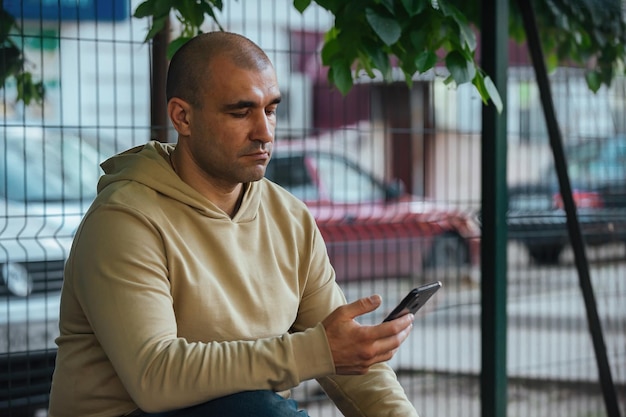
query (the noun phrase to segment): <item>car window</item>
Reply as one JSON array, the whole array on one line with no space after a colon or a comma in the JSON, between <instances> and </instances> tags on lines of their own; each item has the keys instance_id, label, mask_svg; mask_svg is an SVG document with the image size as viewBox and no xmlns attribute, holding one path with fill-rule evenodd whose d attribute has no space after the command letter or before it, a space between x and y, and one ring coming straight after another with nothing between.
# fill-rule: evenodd
<instances>
[{"instance_id":1,"label":"car window","mask_svg":"<svg viewBox=\"0 0 626 417\"><path fill-rule=\"evenodd\" d=\"M589 166L588 175L588 179L590 183L599 182L612 182L625 179L626 177L626 169L623 162L619 163L618 161L594 161Z\"/></svg>"},{"instance_id":2,"label":"car window","mask_svg":"<svg viewBox=\"0 0 626 417\"><path fill-rule=\"evenodd\" d=\"M509 200L508 207L510 211L524 211L545 210L549 210L553 207L553 203L551 194L547 192L528 192L526 193L517 193L509 196Z\"/></svg>"},{"instance_id":3,"label":"car window","mask_svg":"<svg viewBox=\"0 0 626 417\"><path fill-rule=\"evenodd\" d=\"M582 144L573 148L568 155L568 172L573 182L581 184L594 184L619 181L623 181L626 177L626 141L616 138L614 139L592 141Z\"/></svg>"},{"instance_id":4,"label":"car window","mask_svg":"<svg viewBox=\"0 0 626 417\"><path fill-rule=\"evenodd\" d=\"M326 198L335 203L364 203L384 200L386 196L384 186L370 175L345 158L331 153L313 152L305 154L289 155L274 155L266 170L266 177L282 186L300 199L306 201L314 201Z\"/></svg>"},{"instance_id":5,"label":"car window","mask_svg":"<svg viewBox=\"0 0 626 417\"><path fill-rule=\"evenodd\" d=\"M9 200L27 202L64 201L94 198L97 181L101 173L99 163L103 159L96 149L82 142L77 136L62 137L54 136L44 138L14 137L6 137L0 141L0 195Z\"/></svg>"},{"instance_id":6,"label":"car window","mask_svg":"<svg viewBox=\"0 0 626 417\"><path fill-rule=\"evenodd\" d=\"M570 179L574 185L583 186L595 186L615 182L623 182L626 177L626 138L620 136L602 140L596 140L580 143L566 149L566 160ZM550 163L545 173L544 178L548 178L556 183L556 172L553 163Z\"/></svg>"},{"instance_id":7,"label":"car window","mask_svg":"<svg viewBox=\"0 0 626 417\"><path fill-rule=\"evenodd\" d=\"M338 203L362 203L367 202L380 201L385 199L385 191L381 184L375 181L372 177L344 158L329 154L318 154L314 157L316 161L318 174L321 182L325 187L329 195L331 201Z\"/></svg>"},{"instance_id":8,"label":"car window","mask_svg":"<svg viewBox=\"0 0 626 417\"><path fill-rule=\"evenodd\" d=\"M275 155L271 160L267 167L265 176L285 188L298 198L302 200L316 200L320 198L318 189L314 182L306 165L305 157L302 155Z\"/></svg>"}]
</instances>

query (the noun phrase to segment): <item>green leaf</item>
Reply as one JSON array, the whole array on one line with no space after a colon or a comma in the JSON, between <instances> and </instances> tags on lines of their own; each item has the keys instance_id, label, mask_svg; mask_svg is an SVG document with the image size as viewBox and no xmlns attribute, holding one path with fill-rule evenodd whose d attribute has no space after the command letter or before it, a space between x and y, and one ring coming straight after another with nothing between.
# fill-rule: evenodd
<instances>
[{"instance_id":1,"label":"green leaf","mask_svg":"<svg viewBox=\"0 0 626 417\"><path fill-rule=\"evenodd\" d=\"M370 26L385 44L389 46L397 42L401 35L401 28L399 24L396 20L379 14L374 10L370 8L366 8L366 18Z\"/></svg>"},{"instance_id":2,"label":"green leaf","mask_svg":"<svg viewBox=\"0 0 626 417\"><path fill-rule=\"evenodd\" d=\"M360 54L361 56L361 61L366 61L366 58L362 55L367 55L370 59L373 64L373 68L379 69L385 79L387 79L391 74L391 66L388 54L384 52L381 48L376 45L372 43L365 43L361 46L363 47L364 54Z\"/></svg>"},{"instance_id":3,"label":"green leaf","mask_svg":"<svg viewBox=\"0 0 626 417\"><path fill-rule=\"evenodd\" d=\"M24 61L21 50L14 45L9 45L5 46L0 46L0 89L6 78L19 75L24 63Z\"/></svg>"},{"instance_id":4,"label":"green leaf","mask_svg":"<svg viewBox=\"0 0 626 417\"><path fill-rule=\"evenodd\" d=\"M483 82L485 90L486 90L489 97L494 104L498 112L498 113L502 113L503 107L503 103L499 93L495 85L489 76L483 77L479 77Z\"/></svg>"},{"instance_id":5,"label":"green leaf","mask_svg":"<svg viewBox=\"0 0 626 417\"><path fill-rule=\"evenodd\" d=\"M424 27L420 27L413 30L409 35L411 43L415 51L421 51L427 48L426 44L428 35L428 31Z\"/></svg>"},{"instance_id":6,"label":"green leaf","mask_svg":"<svg viewBox=\"0 0 626 417\"><path fill-rule=\"evenodd\" d=\"M2 43L6 40L9 33L14 27L16 23L14 18L8 13L3 9L0 8L0 43Z\"/></svg>"},{"instance_id":7,"label":"green leaf","mask_svg":"<svg viewBox=\"0 0 626 417\"><path fill-rule=\"evenodd\" d=\"M548 73L554 72L558 66L559 62L559 61L558 57L556 53L546 53L545 56L545 61Z\"/></svg>"},{"instance_id":8,"label":"green leaf","mask_svg":"<svg viewBox=\"0 0 626 417\"><path fill-rule=\"evenodd\" d=\"M150 16L152 16L156 0L147 0L142 3L138 5L133 15L136 18L142 18Z\"/></svg>"},{"instance_id":9,"label":"green leaf","mask_svg":"<svg viewBox=\"0 0 626 417\"><path fill-rule=\"evenodd\" d=\"M340 8L345 5L345 0L315 0L316 3L323 8L329 11L334 15L337 15L337 13Z\"/></svg>"},{"instance_id":10,"label":"green leaf","mask_svg":"<svg viewBox=\"0 0 626 417\"><path fill-rule=\"evenodd\" d=\"M340 43L337 38L328 38L325 42L322 48L321 55L323 65L328 65L334 60L336 56L341 56L343 49Z\"/></svg>"},{"instance_id":11,"label":"green leaf","mask_svg":"<svg viewBox=\"0 0 626 417\"><path fill-rule=\"evenodd\" d=\"M137 7L133 15L136 18L152 17L155 18L162 17L168 15L171 8L175 6L175 0L146 0Z\"/></svg>"},{"instance_id":12,"label":"green leaf","mask_svg":"<svg viewBox=\"0 0 626 417\"><path fill-rule=\"evenodd\" d=\"M602 78L601 74L597 71L590 70L592 71L587 71L585 74L585 79L589 89L590 89L595 93L599 90L602 84Z\"/></svg>"},{"instance_id":13,"label":"green leaf","mask_svg":"<svg viewBox=\"0 0 626 417\"><path fill-rule=\"evenodd\" d=\"M221 0L208 0L209 1L210 5L211 4L217 9L221 12L223 9L223 1ZM201 2L208 1L206 0L204 0Z\"/></svg>"},{"instance_id":14,"label":"green leaf","mask_svg":"<svg viewBox=\"0 0 626 417\"><path fill-rule=\"evenodd\" d=\"M329 69L328 77L330 82L336 86L343 95L345 95L349 92L353 85L353 80L351 68L349 63L344 60L337 60L332 62Z\"/></svg>"},{"instance_id":15,"label":"green leaf","mask_svg":"<svg viewBox=\"0 0 626 417\"><path fill-rule=\"evenodd\" d=\"M391 16L395 17L395 10L394 6L395 4L395 0L378 0L387 10L391 15ZM361 4L360 7L362 7Z\"/></svg>"},{"instance_id":16,"label":"green leaf","mask_svg":"<svg viewBox=\"0 0 626 417\"><path fill-rule=\"evenodd\" d=\"M472 81L476 73L475 65L473 61L468 61L461 52L455 50L448 53L445 59L446 66L450 72L451 76L458 85Z\"/></svg>"},{"instance_id":17,"label":"green leaf","mask_svg":"<svg viewBox=\"0 0 626 417\"><path fill-rule=\"evenodd\" d=\"M179 11L182 17L192 26L196 28L200 27L204 21L204 12L201 4L198 3L194 0L178 0L175 4L175 8Z\"/></svg>"},{"instance_id":18,"label":"green leaf","mask_svg":"<svg viewBox=\"0 0 626 417\"><path fill-rule=\"evenodd\" d=\"M477 42L476 41L476 37L465 15L458 10L454 5L443 2L439 2L439 5L444 16L452 19L458 28L460 35L460 45L465 44L471 51L475 50Z\"/></svg>"},{"instance_id":19,"label":"green leaf","mask_svg":"<svg viewBox=\"0 0 626 417\"><path fill-rule=\"evenodd\" d=\"M404 71L403 71L405 82L409 89L411 89L413 85L413 81L412 76L414 74Z\"/></svg>"},{"instance_id":20,"label":"green leaf","mask_svg":"<svg viewBox=\"0 0 626 417\"><path fill-rule=\"evenodd\" d=\"M359 54L356 60L356 68L355 72L358 74L360 70L364 70L370 78L375 78L375 74L373 71L375 67L372 62L367 55L363 54Z\"/></svg>"},{"instance_id":21,"label":"green leaf","mask_svg":"<svg viewBox=\"0 0 626 417\"><path fill-rule=\"evenodd\" d=\"M427 0L401 0L401 2L408 13L410 17L415 16L420 13L424 10L427 4Z\"/></svg>"},{"instance_id":22,"label":"green leaf","mask_svg":"<svg viewBox=\"0 0 626 417\"><path fill-rule=\"evenodd\" d=\"M462 39L465 44L469 49L473 51L476 49L477 43L476 37L474 32L470 26L464 23L458 22Z\"/></svg>"},{"instance_id":23,"label":"green leaf","mask_svg":"<svg viewBox=\"0 0 626 417\"><path fill-rule=\"evenodd\" d=\"M175 7L175 5L179 0L156 0L154 4L153 15L155 17L164 17L169 15L171 9Z\"/></svg>"},{"instance_id":24,"label":"green leaf","mask_svg":"<svg viewBox=\"0 0 626 417\"><path fill-rule=\"evenodd\" d=\"M205 3L204 2L201 4L203 12L210 16L221 31L224 31L224 29L218 20L218 19L211 4ZM215 5L215 9L216 8L221 11L222 7L221 2L219 2L219 5ZM212 3L215 4L215 2Z\"/></svg>"},{"instance_id":25,"label":"green leaf","mask_svg":"<svg viewBox=\"0 0 626 417\"><path fill-rule=\"evenodd\" d=\"M418 55L415 60L415 65L417 69L420 73L424 73L434 67L437 61L437 55L432 51L426 50L419 54Z\"/></svg>"},{"instance_id":26,"label":"green leaf","mask_svg":"<svg viewBox=\"0 0 626 417\"><path fill-rule=\"evenodd\" d=\"M193 37L185 37L181 36L171 42L170 43L167 48L167 56L168 60L171 60L176 51L182 47L185 43L189 41Z\"/></svg>"},{"instance_id":27,"label":"green leaf","mask_svg":"<svg viewBox=\"0 0 626 417\"><path fill-rule=\"evenodd\" d=\"M294 0L293 3L294 7L301 13L302 13L308 8L311 3L311 0Z\"/></svg>"},{"instance_id":28,"label":"green leaf","mask_svg":"<svg viewBox=\"0 0 626 417\"><path fill-rule=\"evenodd\" d=\"M163 16L165 17L156 17L153 19L153 23L151 27L146 36L145 41L147 41L155 37L165 26L166 20L167 20L167 16Z\"/></svg>"},{"instance_id":29,"label":"green leaf","mask_svg":"<svg viewBox=\"0 0 626 417\"><path fill-rule=\"evenodd\" d=\"M24 72L16 76L17 86L17 101L23 101L25 105L29 105L33 101L39 104L43 103L43 100L45 96L45 89L42 82L34 83L30 72Z\"/></svg>"}]
</instances>

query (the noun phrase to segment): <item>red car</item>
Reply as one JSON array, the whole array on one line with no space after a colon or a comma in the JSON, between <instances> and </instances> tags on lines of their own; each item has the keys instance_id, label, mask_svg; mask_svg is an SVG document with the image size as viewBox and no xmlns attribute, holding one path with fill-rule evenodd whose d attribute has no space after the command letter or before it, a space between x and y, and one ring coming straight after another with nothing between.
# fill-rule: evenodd
<instances>
[{"instance_id":1,"label":"red car","mask_svg":"<svg viewBox=\"0 0 626 417\"><path fill-rule=\"evenodd\" d=\"M281 185L306 203L315 218L327 245L328 252L336 271L338 281L361 279L390 278L419 275L427 267L457 267L465 265L477 265L479 261L479 228L474 219L461 211L420 199L405 192L403 186L398 182L387 183L378 179L349 158L324 149L313 141L283 141L276 145L266 173L267 178Z\"/></svg>"}]
</instances>

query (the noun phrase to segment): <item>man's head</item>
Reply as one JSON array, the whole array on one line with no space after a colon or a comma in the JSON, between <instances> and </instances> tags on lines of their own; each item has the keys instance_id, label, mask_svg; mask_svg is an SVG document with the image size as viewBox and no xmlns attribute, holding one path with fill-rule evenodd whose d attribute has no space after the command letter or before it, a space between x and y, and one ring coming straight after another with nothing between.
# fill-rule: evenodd
<instances>
[{"instance_id":1,"label":"man's head","mask_svg":"<svg viewBox=\"0 0 626 417\"><path fill-rule=\"evenodd\" d=\"M276 124L276 109L281 97L273 65L265 53L255 44L243 36L224 32L212 32L197 36L180 48L171 61L167 82L168 113L174 127L178 133L178 144L176 149L186 172L182 179L188 180L191 173L197 180L199 188L209 188L232 189L240 184L262 179L270 156Z\"/></svg>"},{"instance_id":2,"label":"man's head","mask_svg":"<svg viewBox=\"0 0 626 417\"><path fill-rule=\"evenodd\" d=\"M167 101L174 97L178 97L195 106L201 105L201 95L211 84L211 73L207 71L207 66L217 57L227 57L239 68L250 70L261 70L273 65L270 60L260 47L242 35L226 32L209 32L194 37L181 47L175 54L170 62L167 79L166 90Z\"/></svg>"}]
</instances>

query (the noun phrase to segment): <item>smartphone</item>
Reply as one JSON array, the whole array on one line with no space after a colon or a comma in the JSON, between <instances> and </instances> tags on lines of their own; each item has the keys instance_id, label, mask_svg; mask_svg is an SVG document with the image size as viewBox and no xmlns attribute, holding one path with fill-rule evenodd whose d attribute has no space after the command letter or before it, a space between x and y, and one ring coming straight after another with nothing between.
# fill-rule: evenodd
<instances>
[{"instance_id":1,"label":"smartphone","mask_svg":"<svg viewBox=\"0 0 626 417\"><path fill-rule=\"evenodd\" d=\"M389 321L410 313L414 314L430 299L432 295L442 287L442 283L440 281L436 281L411 290L406 296L383 321L384 322Z\"/></svg>"}]
</instances>

